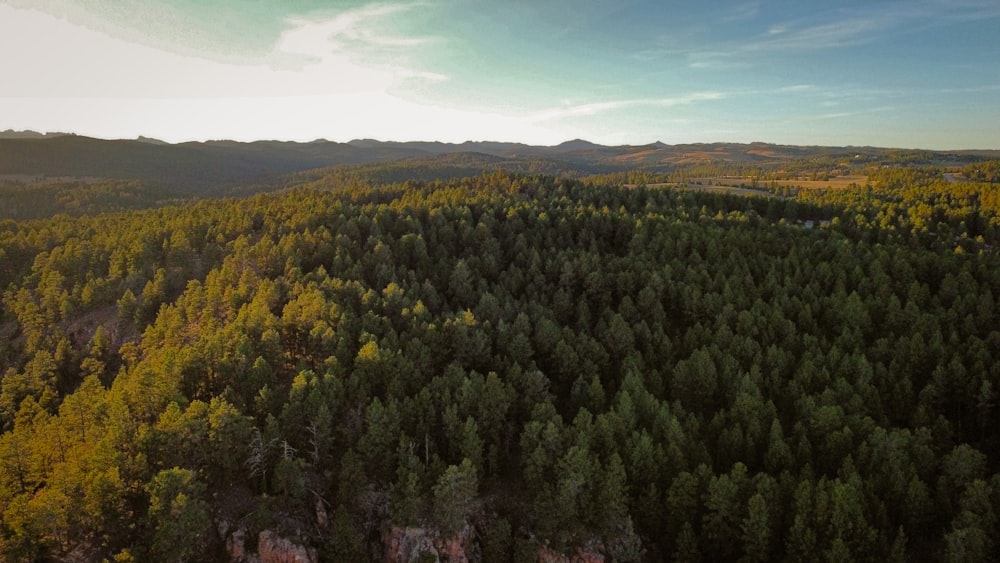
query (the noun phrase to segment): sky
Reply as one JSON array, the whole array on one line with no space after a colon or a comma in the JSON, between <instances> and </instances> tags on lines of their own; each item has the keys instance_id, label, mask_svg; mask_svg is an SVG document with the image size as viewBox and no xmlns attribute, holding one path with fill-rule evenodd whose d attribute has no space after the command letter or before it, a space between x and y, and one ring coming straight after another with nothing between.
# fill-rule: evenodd
<instances>
[{"instance_id":1,"label":"sky","mask_svg":"<svg viewBox=\"0 0 1000 563\"><path fill-rule=\"evenodd\" d=\"M860 145L936 149L1000 149L1000 0L746 0L606 1L582 0L390 0L386 2L307 0L0 0L0 129L62 131L104 138L154 137L170 142L213 139L352 140L514 141L547 146L576 138L607 144L754 142L807 145Z\"/></svg>"}]
</instances>

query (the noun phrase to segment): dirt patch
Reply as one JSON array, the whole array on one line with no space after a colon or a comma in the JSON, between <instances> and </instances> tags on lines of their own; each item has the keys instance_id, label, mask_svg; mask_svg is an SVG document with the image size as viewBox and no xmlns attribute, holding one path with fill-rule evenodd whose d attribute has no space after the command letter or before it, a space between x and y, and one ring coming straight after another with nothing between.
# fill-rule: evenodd
<instances>
[{"instance_id":1,"label":"dirt patch","mask_svg":"<svg viewBox=\"0 0 1000 563\"><path fill-rule=\"evenodd\" d=\"M625 163L643 162L650 159L654 159L661 153L656 149L651 149L649 150L641 151L621 156L614 159L616 162Z\"/></svg>"},{"instance_id":2,"label":"dirt patch","mask_svg":"<svg viewBox=\"0 0 1000 563\"><path fill-rule=\"evenodd\" d=\"M863 175L851 175L834 177L827 180L807 180L803 179L789 180L781 180L776 182L779 187L796 187L806 189L841 189L849 187L853 184L855 185L862 186L868 182L868 177Z\"/></svg>"},{"instance_id":3,"label":"dirt patch","mask_svg":"<svg viewBox=\"0 0 1000 563\"><path fill-rule=\"evenodd\" d=\"M112 345L115 349L122 341L123 336L131 336L119 334L118 317L118 310L116 305L108 305L99 308L81 313L63 321L60 325L62 331L78 344L90 342L99 326L103 326L109 337Z\"/></svg>"},{"instance_id":4,"label":"dirt patch","mask_svg":"<svg viewBox=\"0 0 1000 563\"><path fill-rule=\"evenodd\" d=\"M769 158L780 158L783 156L775 150L765 149L751 149L746 151L749 155L759 156Z\"/></svg>"}]
</instances>

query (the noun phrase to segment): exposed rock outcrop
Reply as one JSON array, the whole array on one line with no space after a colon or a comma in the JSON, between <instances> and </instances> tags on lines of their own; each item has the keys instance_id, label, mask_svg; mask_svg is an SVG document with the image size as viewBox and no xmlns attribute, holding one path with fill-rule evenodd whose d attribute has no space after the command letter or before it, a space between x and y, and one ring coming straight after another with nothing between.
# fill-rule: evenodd
<instances>
[{"instance_id":1,"label":"exposed rock outcrop","mask_svg":"<svg viewBox=\"0 0 1000 563\"><path fill-rule=\"evenodd\" d=\"M466 548L467 544L467 539L460 534L458 537L447 539L439 539L435 541L435 545L440 555L441 561L452 563L469 563L469 559Z\"/></svg>"},{"instance_id":2,"label":"exposed rock outcrop","mask_svg":"<svg viewBox=\"0 0 1000 563\"><path fill-rule=\"evenodd\" d=\"M471 543L473 530L472 526L466 526L454 537L443 538L435 530L420 528L406 528L398 526L393 526L384 534L385 555L384 560L388 563L413 563L429 556L442 563L469 563Z\"/></svg>"},{"instance_id":3,"label":"exposed rock outcrop","mask_svg":"<svg viewBox=\"0 0 1000 563\"><path fill-rule=\"evenodd\" d=\"M317 549L300 545L269 530L261 531L258 537L258 546L257 553L249 552L246 547L246 531L240 527L226 537L226 547L231 563L319 563Z\"/></svg>"},{"instance_id":4,"label":"exposed rock outcrop","mask_svg":"<svg viewBox=\"0 0 1000 563\"><path fill-rule=\"evenodd\" d=\"M473 548L475 547L473 535L475 528L470 525L466 525L460 530L456 536L448 538L437 537L434 543L440 554L442 561L450 563L469 563L469 561L477 559L478 550Z\"/></svg>"},{"instance_id":5,"label":"exposed rock outcrop","mask_svg":"<svg viewBox=\"0 0 1000 563\"><path fill-rule=\"evenodd\" d=\"M569 556L544 547L538 551L538 563L605 563L606 560L604 555L593 551L577 550L573 555Z\"/></svg>"},{"instance_id":6,"label":"exposed rock outcrop","mask_svg":"<svg viewBox=\"0 0 1000 563\"><path fill-rule=\"evenodd\" d=\"M317 496L315 504L316 521L319 528L324 529L328 528L329 524L329 516L324 501Z\"/></svg>"},{"instance_id":7,"label":"exposed rock outcrop","mask_svg":"<svg viewBox=\"0 0 1000 563\"><path fill-rule=\"evenodd\" d=\"M440 555L433 542L428 531L422 528L405 528L393 525L386 534L384 539L386 563L412 563L428 556L434 557L434 561L440 561Z\"/></svg>"},{"instance_id":8,"label":"exposed rock outcrop","mask_svg":"<svg viewBox=\"0 0 1000 563\"><path fill-rule=\"evenodd\" d=\"M250 557L246 550L245 543L245 531L242 529L238 529L226 538L226 548L232 562L237 563L256 563L257 559L256 556Z\"/></svg>"},{"instance_id":9,"label":"exposed rock outcrop","mask_svg":"<svg viewBox=\"0 0 1000 563\"><path fill-rule=\"evenodd\" d=\"M259 533L258 550L260 563L318 563L318 555L316 549L303 546L281 537L269 530L265 530Z\"/></svg>"}]
</instances>

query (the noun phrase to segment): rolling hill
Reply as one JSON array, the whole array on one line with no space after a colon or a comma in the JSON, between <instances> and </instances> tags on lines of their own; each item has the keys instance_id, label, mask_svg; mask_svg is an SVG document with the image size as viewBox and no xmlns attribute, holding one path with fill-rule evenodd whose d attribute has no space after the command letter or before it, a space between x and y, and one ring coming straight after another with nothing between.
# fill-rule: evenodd
<instances>
[{"instance_id":1,"label":"rolling hill","mask_svg":"<svg viewBox=\"0 0 1000 563\"><path fill-rule=\"evenodd\" d=\"M135 180L154 183L185 193L220 193L237 184L264 181L279 175L316 168L418 159L435 159L445 155L472 153L501 158L490 163L522 171L526 162L548 162L546 169L572 171L583 174L639 169L661 172L683 165L713 163L744 163L774 168L796 160L819 158L856 160L864 162L883 161L962 164L988 158L1000 158L1000 151L913 151L868 147L805 147L760 143L664 144L604 146L577 139L554 146L532 146L516 143L486 142L445 143L435 142L387 142L365 139L341 143L322 140L307 142L258 141L254 142L215 141L169 144L146 138L131 140L106 140L74 135L50 135L7 132L0 136L0 176L30 175L41 177L84 177Z\"/></svg>"}]
</instances>

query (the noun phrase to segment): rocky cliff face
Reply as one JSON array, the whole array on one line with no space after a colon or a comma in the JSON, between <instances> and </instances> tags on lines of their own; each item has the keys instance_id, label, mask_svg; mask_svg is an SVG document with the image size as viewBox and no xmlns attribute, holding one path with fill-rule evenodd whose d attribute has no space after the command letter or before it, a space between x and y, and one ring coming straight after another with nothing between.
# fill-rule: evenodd
<instances>
[{"instance_id":1,"label":"rocky cliff face","mask_svg":"<svg viewBox=\"0 0 1000 563\"><path fill-rule=\"evenodd\" d=\"M540 548L538 555L538 563L605 563L606 560L604 556L598 553L591 551L578 550L569 556L552 550L547 548Z\"/></svg>"},{"instance_id":2,"label":"rocky cliff face","mask_svg":"<svg viewBox=\"0 0 1000 563\"><path fill-rule=\"evenodd\" d=\"M473 530L472 526L466 526L454 537L446 538L442 537L435 531L422 528L408 528L393 526L382 536L385 549L384 562L389 563L411 563L424 560L429 557L433 557L435 561L446 563L468 563L479 559L470 557L470 553L475 554L472 543L473 539Z\"/></svg>"},{"instance_id":3,"label":"rocky cliff face","mask_svg":"<svg viewBox=\"0 0 1000 563\"><path fill-rule=\"evenodd\" d=\"M431 561L439 563L479 563L482 559L474 527L468 524L454 537L443 537L435 529L394 526L389 527L382 536L382 560L386 563L413 563ZM229 528L219 528L226 539L226 547L231 563L319 563L319 557L316 549L297 543L270 530L260 531L256 551L249 550L246 545L246 531L240 527L229 533ZM605 563L607 558L595 549L577 549L568 555L542 546L537 553L537 563Z\"/></svg>"},{"instance_id":4,"label":"rocky cliff face","mask_svg":"<svg viewBox=\"0 0 1000 563\"><path fill-rule=\"evenodd\" d=\"M245 547L245 532L241 529L237 529L227 537L226 542L227 549L232 563L319 563L318 555L315 549L298 544L269 530L261 531L258 537L258 548L256 553L250 552Z\"/></svg>"},{"instance_id":5,"label":"rocky cliff face","mask_svg":"<svg viewBox=\"0 0 1000 563\"><path fill-rule=\"evenodd\" d=\"M259 534L258 549L261 563L318 563L318 556L315 549L299 545L285 538L281 538L272 532L265 530Z\"/></svg>"}]
</instances>

